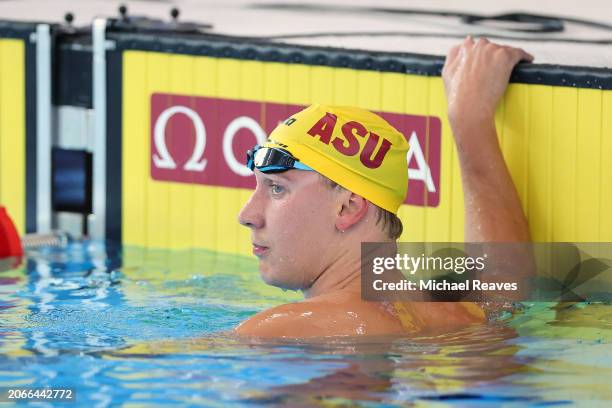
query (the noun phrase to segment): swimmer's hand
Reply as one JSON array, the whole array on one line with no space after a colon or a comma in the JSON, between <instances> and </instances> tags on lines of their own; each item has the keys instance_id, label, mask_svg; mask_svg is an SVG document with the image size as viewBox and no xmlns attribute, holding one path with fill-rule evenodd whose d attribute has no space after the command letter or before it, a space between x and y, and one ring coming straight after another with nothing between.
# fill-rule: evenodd
<instances>
[{"instance_id":1,"label":"swimmer's hand","mask_svg":"<svg viewBox=\"0 0 612 408\"><path fill-rule=\"evenodd\" d=\"M521 61L533 62L533 56L522 49L495 44L482 37L475 41L471 37L467 37L462 43L452 48L448 53L442 73L447 96L448 108L448 116L453 130L457 133L458 128L468 127L466 130L471 131L473 126L478 126L491 123L494 119L495 110L508 84L511 73L515 65Z\"/></svg>"},{"instance_id":2,"label":"swimmer's hand","mask_svg":"<svg viewBox=\"0 0 612 408\"><path fill-rule=\"evenodd\" d=\"M499 146L494 117L496 108L507 87L512 69L521 60L532 61L533 57L522 49L494 44L485 39L475 41L468 37L463 43L450 50L442 73L447 95L449 121L456 144L461 170L465 207L465 241L470 242L525 242L530 241L529 229L520 200L505 162ZM528 270L529 261L521 265L515 264L517 270Z\"/></svg>"}]
</instances>

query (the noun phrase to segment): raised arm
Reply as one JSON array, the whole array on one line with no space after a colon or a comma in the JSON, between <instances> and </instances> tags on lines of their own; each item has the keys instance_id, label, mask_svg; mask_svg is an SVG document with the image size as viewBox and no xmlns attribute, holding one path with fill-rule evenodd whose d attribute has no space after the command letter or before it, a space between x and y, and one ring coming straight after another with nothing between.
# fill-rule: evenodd
<instances>
[{"instance_id":1,"label":"raised arm","mask_svg":"<svg viewBox=\"0 0 612 408\"><path fill-rule=\"evenodd\" d=\"M494 120L495 110L507 87L512 69L521 60L531 61L534 57L520 49L494 44L485 39L472 40L469 36L463 43L451 49L447 57L442 76L444 80L448 104L448 116L456 144L460 162L465 204L465 242L521 242L530 240L528 225L516 190L499 147Z\"/></svg>"}]
</instances>

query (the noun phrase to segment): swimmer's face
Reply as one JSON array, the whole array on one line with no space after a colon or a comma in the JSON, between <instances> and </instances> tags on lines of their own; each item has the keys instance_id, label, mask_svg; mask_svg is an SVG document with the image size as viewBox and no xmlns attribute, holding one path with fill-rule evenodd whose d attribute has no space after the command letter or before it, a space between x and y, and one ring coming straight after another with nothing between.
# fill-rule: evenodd
<instances>
[{"instance_id":1,"label":"swimmer's face","mask_svg":"<svg viewBox=\"0 0 612 408\"><path fill-rule=\"evenodd\" d=\"M336 232L335 221L340 204L332 189L326 187L317 173L311 171L291 170L282 173L268 174L255 170L257 186L251 197L239 214L239 223L250 228L254 254L259 258L259 268L263 280L270 285L294 290L305 289L330 265L335 245L330 245Z\"/></svg>"}]
</instances>

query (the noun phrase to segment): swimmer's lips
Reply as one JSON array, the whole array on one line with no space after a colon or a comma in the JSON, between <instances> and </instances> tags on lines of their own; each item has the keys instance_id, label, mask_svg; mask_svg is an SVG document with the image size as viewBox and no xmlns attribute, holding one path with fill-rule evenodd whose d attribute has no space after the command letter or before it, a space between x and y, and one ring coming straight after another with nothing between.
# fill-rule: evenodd
<instances>
[{"instance_id":1,"label":"swimmer's lips","mask_svg":"<svg viewBox=\"0 0 612 408\"><path fill-rule=\"evenodd\" d=\"M265 252L269 250L269 248L265 246L259 245L255 243L252 243L252 251L254 255L258 257L262 256Z\"/></svg>"}]
</instances>

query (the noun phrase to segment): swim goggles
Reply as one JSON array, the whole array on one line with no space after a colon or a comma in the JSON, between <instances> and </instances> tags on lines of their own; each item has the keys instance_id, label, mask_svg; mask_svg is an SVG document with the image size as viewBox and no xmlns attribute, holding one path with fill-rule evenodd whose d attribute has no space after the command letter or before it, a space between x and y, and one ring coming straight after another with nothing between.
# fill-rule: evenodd
<instances>
[{"instance_id":1,"label":"swim goggles","mask_svg":"<svg viewBox=\"0 0 612 408\"><path fill-rule=\"evenodd\" d=\"M313 171L313 169L301 163L287 151L279 148L267 147L262 147L257 145L252 149L247 151L247 166L252 172L256 168L260 171L265 173L270 172L281 172L294 169Z\"/></svg>"}]
</instances>

